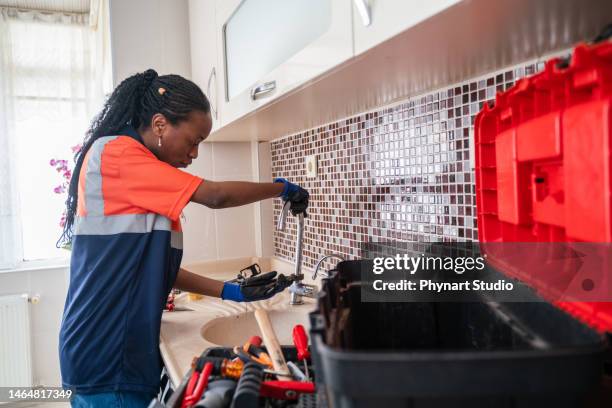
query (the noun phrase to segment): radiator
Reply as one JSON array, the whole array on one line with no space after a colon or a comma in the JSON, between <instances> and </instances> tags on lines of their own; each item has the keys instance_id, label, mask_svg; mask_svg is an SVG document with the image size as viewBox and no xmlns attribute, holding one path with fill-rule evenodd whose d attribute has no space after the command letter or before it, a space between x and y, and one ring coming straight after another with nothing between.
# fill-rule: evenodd
<instances>
[{"instance_id":1,"label":"radiator","mask_svg":"<svg viewBox=\"0 0 612 408\"><path fill-rule=\"evenodd\" d=\"M31 387L33 382L32 377L32 365L30 327L30 312L29 308L28 295L18 295L0 296L0 387Z\"/></svg>"}]
</instances>

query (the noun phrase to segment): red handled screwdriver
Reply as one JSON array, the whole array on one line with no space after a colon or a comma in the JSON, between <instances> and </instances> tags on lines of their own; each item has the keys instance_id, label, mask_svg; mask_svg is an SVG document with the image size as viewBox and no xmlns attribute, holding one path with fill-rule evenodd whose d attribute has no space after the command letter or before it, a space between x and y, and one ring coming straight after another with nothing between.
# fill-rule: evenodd
<instances>
[{"instance_id":1,"label":"red handled screwdriver","mask_svg":"<svg viewBox=\"0 0 612 408\"><path fill-rule=\"evenodd\" d=\"M294 326L292 336L293 334L293 341L297 351L298 360L304 362L305 372L306 378L309 378L307 359L311 356L308 350L308 338L306 334L305 330L303 326L298 324L299 325Z\"/></svg>"}]
</instances>

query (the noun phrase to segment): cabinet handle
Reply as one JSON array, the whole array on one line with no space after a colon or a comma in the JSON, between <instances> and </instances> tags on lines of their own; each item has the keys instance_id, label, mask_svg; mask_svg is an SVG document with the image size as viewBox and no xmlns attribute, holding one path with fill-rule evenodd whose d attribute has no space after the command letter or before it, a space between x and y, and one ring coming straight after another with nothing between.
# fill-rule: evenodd
<instances>
[{"instance_id":1,"label":"cabinet handle","mask_svg":"<svg viewBox=\"0 0 612 408\"><path fill-rule=\"evenodd\" d=\"M214 76L215 80L215 84L216 84L216 70L214 66L213 67L208 79L207 90L207 95L210 100L211 96L210 89L211 87L212 79ZM210 108L215 120L217 120L217 112L216 105L214 108L212 103L210 103ZM216 104L218 100L216 94L215 97L215 102ZM216 85L215 86L215 90L217 89Z\"/></svg>"},{"instance_id":2,"label":"cabinet handle","mask_svg":"<svg viewBox=\"0 0 612 408\"><path fill-rule=\"evenodd\" d=\"M354 0L355 7L356 7L361 17L364 26L368 27L371 23L371 17L370 8L367 0Z\"/></svg>"},{"instance_id":3,"label":"cabinet handle","mask_svg":"<svg viewBox=\"0 0 612 408\"><path fill-rule=\"evenodd\" d=\"M250 95L252 100L255 100L270 93L275 90L276 86L276 81L270 81L258 86L254 87L251 91Z\"/></svg>"}]
</instances>

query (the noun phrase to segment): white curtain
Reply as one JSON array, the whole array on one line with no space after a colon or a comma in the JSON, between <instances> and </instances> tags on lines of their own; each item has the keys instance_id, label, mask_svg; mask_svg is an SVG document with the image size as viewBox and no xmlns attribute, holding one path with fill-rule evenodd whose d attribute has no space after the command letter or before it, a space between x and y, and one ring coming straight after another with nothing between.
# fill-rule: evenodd
<instances>
[{"instance_id":1,"label":"white curtain","mask_svg":"<svg viewBox=\"0 0 612 408\"><path fill-rule=\"evenodd\" d=\"M110 21L109 0L90 0L89 26L93 32L94 38L94 47L95 51L93 55L94 78L100 81L103 94L108 95L112 92L113 87L110 34Z\"/></svg>"},{"instance_id":2,"label":"white curtain","mask_svg":"<svg viewBox=\"0 0 612 408\"><path fill-rule=\"evenodd\" d=\"M8 136L14 132L14 115L12 99L12 67L11 38L5 9L0 11L0 267L14 267L18 261L16 255L21 252L17 209L17 192L15 182L11 170L14 166L14 145Z\"/></svg>"},{"instance_id":3,"label":"white curtain","mask_svg":"<svg viewBox=\"0 0 612 408\"><path fill-rule=\"evenodd\" d=\"M13 267L23 260L45 259L66 256L65 252L55 248L55 243L61 231L59 221L64 207L65 195L53 194L53 187L62 183L62 178L49 164L51 158L68 159L71 164L73 155L70 147L80 143L92 118L101 107L110 82L110 65L107 41L108 33L108 16L106 0L93 0L90 14L76 14L23 11L12 8L0 8L1 61L0 72L2 83L0 90L1 111L0 130L3 135L0 151L0 212L3 221L0 227L1 247L0 268Z\"/></svg>"}]
</instances>

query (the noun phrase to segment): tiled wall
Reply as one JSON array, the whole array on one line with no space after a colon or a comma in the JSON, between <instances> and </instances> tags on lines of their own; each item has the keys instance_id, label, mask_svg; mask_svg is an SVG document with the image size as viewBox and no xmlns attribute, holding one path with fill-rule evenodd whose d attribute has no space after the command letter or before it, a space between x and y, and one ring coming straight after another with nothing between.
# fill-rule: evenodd
<instances>
[{"instance_id":1,"label":"tiled wall","mask_svg":"<svg viewBox=\"0 0 612 408\"><path fill-rule=\"evenodd\" d=\"M303 253L305 266L312 267L321 255L334 252L351 259L360 258L360 244L367 242L398 241L420 241L425 242L448 241L466 242L478 240L475 200L473 145L473 127L475 116L486 101L493 100L496 92L509 88L519 78L543 69L543 63L534 61L407 100L400 103L275 140L271 144L273 176L286 178L301 185L311 193L311 204L305 226ZM290 260L294 259L296 226L294 218L290 217L286 231L274 231L274 250L276 256ZM306 178L304 156L315 154L318 160L318 178ZM274 220L280 215L281 203L275 199Z\"/></svg>"}]
</instances>

